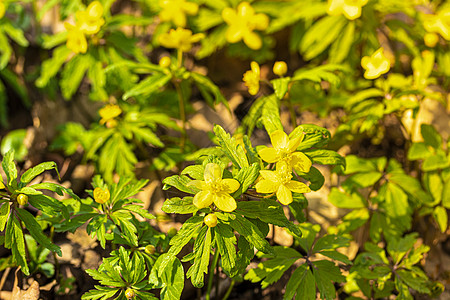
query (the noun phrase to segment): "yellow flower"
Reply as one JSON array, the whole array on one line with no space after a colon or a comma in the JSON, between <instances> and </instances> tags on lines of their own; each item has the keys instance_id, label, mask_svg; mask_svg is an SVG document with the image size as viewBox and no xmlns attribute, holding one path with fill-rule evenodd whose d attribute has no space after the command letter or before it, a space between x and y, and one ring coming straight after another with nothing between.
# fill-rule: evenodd
<instances>
[{"instance_id":1,"label":"yellow flower","mask_svg":"<svg viewBox=\"0 0 450 300\"><path fill-rule=\"evenodd\" d=\"M327 13L330 15L339 15L344 14L345 17L350 20L355 20L361 16L362 7L367 4L368 0L329 0L328 3Z\"/></svg>"},{"instance_id":2,"label":"yellow flower","mask_svg":"<svg viewBox=\"0 0 450 300\"><path fill-rule=\"evenodd\" d=\"M243 80L245 84L248 88L248 90L251 95L255 95L257 94L259 90L260 72L260 68L257 62L252 61L251 64L251 70L247 71L243 76Z\"/></svg>"},{"instance_id":3,"label":"yellow flower","mask_svg":"<svg viewBox=\"0 0 450 300\"><path fill-rule=\"evenodd\" d=\"M110 193L108 189L103 190L102 188L98 187L96 188L95 188L93 193L95 202L102 204L106 203L110 198Z\"/></svg>"},{"instance_id":4,"label":"yellow flower","mask_svg":"<svg viewBox=\"0 0 450 300\"><path fill-rule=\"evenodd\" d=\"M83 32L77 27L65 21L64 25L66 29L68 32L66 46L76 54L81 53L86 53L87 49L87 41L85 36Z\"/></svg>"},{"instance_id":5,"label":"yellow flower","mask_svg":"<svg viewBox=\"0 0 450 300\"><path fill-rule=\"evenodd\" d=\"M264 30L268 27L269 19L266 15L261 13L255 14L253 7L252 8L248 2L242 2L238 5L237 10L228 7L222 10L222 17L229 26L226 32L226 38L229 43L235 43L243 40L248 47L254 50L260 49L262 45L262 41L258 34L252 32L255 30Z\"/></svg>"},{"instance_id":6,"label":"yellow flower","mask_svg":"<svg viewBox=\"0 0 450 300\"><path fill-rule=\"evenodd\" d=\"M260 174L263 179L258 182L255 187L258 193L276 193L277 198L282 204L286 205L290 204L293 200L292 196L292 192L301 193L306 193L311 191L309 187L305 184L298 181L292 180L292 173L290 168L285 162L277 163L275 171L263 170L260 171Z\"/></svg>"},{"instance_id":7,"label":"yellow flower","mask_svg":"<svg viewBox=\"0 0 450 300\"><path fill-rule=\"evenodd\" d=\"M5 5L2 0L0 0L0 19L2 19L5 14L6 9Z\"/></svg>"},{"instance_id":8,"label":"yellow flower","mask_svg":"<svg viewBox=\"0 0 450 300\"><path fill-rule=\"evenodd\" d=\"M168 68L171 64L171 58L167 56L163 56L159 61L159 65L164 68Z\"/></svg>"},{"instance_id":9,"label":"yellow flower","mask_svg":"<svg viewBox=\"0 0 450 300\"><path fill-rule=\"evenodd\" d=\"M380 75L388 72L390 68L390 64L389 60L385 57L384 53L384 49L381 47L369 57L366 56L362 58L361 63L362 67L366 70L363 76L367 79L374 79L379 77Z\"/></svg>"},{"instance_id":10,"label":"yellow flower","mask_svg":"<svg viewBox=\"0 0 450 300\"><path fill-rule=\"evenodd\" d=\"M439 41L439 36L435 33L426 33L424 36L424 42L426 46L432 48L436 46L436 45Z\"/></svg>"},{"instance_id":11,"label":"yellow flower","mask_svg":"<svg viewBox=\"0 0 450 300\"><path fill-rule=\"evenodd\" d=\"M273 73L279 76L282 76L286 74L288 69L287 64L283 61L278 61L274 63L273 69Z\"/></svg>"},{"instance_id":12,"label":"yellow flower","mask_svg":"<svg viewBox=\"0 0 450 300\"><path fill-rule=\"evenodd\" d=\"M260 150L258 153L263 160L269 163L285 162L288 166L305 173L309 172L310 168L312 164L311 160L302 152L296 152L296 150L300 144L303 139L303 135L290 139L286 133L281 130L276 130L270 134L270 137L273 148L268 147Z\"/></svg>"},{"instance_id":13,"label":"yellow flower","mask_svg":"<svg viewBox=\"0 0 450 300\"><path fill-rule=\"evenodd\" d=\"M116 105L113 105L109 104L99 110L99 113L102 118L100 121L101 126L102 125L108 122L113 120L122 113L122 111L120 107Z\"/></svg>"},{"instance_id":14,"label":"yellow flower","mask_svg":"<svg viewBox=\"0 0 450 300\"><path fill-rule=\"evenodd\" d=\"M197 14L198 8L198 4L190 2L186 2L185 0L160 0L159 4L163 10L159 13L159 17L161 21L173 21L174 24L179 27L186 27L186 14L193 15Z\"/></svg>"},{"instance_id":15,"label":"yellow flower","mask_svg":"<svg viewBox=\"0 0 450 300\"><path fill-rule=\"evenodd\" d=\"M164 33L159 36L159 41L162 46L169 48L174 48L179 49L183 52L188 52L192 48L192 44L197 42L204 38L204 34L201 33L192 35L192 31L178 27L176 30L172 29L168 33Z\"/></svg>"},{"instance_id":16,"label":"yellow flower","mask_svg":"<svg viewBox=\"0 0 450 300\"><path fill-rule=\"evenodd\" d=\"M103 18L103 8L102 4L98 1L93 1L95 2L90 3L86 10L87 11L78 11L76 14L77 24L80 30L86 34L95 34L99 32L101 27L105 22Z\"/></svg>"},{"instance_id":17,"label":"yellow flower","mask_svg":"<svg viewBox=\"0 0 450 300\"><path fill-rule=\"evenodd\" d=\"M229 195L236 191L240 185L238 181L234 179L222 179L222 170L219 165L212 163L208 163L205 168L204 173L204 181L198 180L193 180L186 185L193 186L201 190L194 196L193 203L199 209L207 207L214 203L219 209L226 212L230 212L236 209L237 205L235 199Z\"/></svg>"},{"instance_id":18,"label":"yellow flower","mask_svg":"<svg viewBox=\"0 0 450 300\"><path fill-rule=\"evenodd\" d=\"M424 20L423 24L426 31L432 33L439 33L444 39L449 40L450 40L450 8L447 8L442 10L435 15L424 15Z\"/></svg>"}]
</instances>

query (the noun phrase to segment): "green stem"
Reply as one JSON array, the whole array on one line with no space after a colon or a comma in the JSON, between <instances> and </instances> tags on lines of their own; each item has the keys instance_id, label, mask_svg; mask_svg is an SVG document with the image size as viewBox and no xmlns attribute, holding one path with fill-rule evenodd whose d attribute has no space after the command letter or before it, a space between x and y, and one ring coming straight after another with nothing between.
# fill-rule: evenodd
<instances>
[{"instance_id":1,"label":"green stem","mask_svg":"<svg viewBox=\"0 0 450 300\"><path fill-rule=\"evenodd\" d=\"M205 300L210 300L211 294L210 296L213 282L214 272L216 266L219 258L219 254L217 248L214 254L212 264L211 263L209 272L207 290Z\"/></svg>"},{"instance_id":2,"label":"green stem","mask_svg":"<svg viewBox=\"0 0 450 300\"><path fill-rule=\"evenodd\" d=\"M227 300L229 296L230 295L235 283L234 279L233 281L232 279L231 283L224 296L222 299L223 300Z\"/></svg>"},{"instance_id":3,"label":"green stem","mask_svg":"<svg viewBox=\"0 0 450 300\"><path fill-rule=\"evenodd\" d=\"M55 277L58 282L59 280L60 267L59 262L56 253L57 252L52 252L53 257L55 262ZM55 233L53 225L50 230L50 240L53 242L54 233L54 231Z\"/></svg>"},{"instance_id":4,"label":"green stem","mask_svg":"<svg viewBox=\"0 0 450 300\"><path fill-rule=\"evenodd\" d=\"M186 140L186 121L185 102L184 97L181 88L180 83L175 78L174 83L177 93L179 100L179 104L180 118L182 122L181 132L180 147L181 152L183 153L184 151Z\"/></svg>"}]
</instances>

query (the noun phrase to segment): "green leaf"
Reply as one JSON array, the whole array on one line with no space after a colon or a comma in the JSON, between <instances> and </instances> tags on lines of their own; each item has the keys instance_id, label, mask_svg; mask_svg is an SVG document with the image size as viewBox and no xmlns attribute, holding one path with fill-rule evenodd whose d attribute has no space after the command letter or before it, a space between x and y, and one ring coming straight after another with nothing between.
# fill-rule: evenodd
<instances>
[{"instance_id":1,"label":"green leaf","mask_svg":"<svg viewBox=\"0 0 450 300\"><path fill-rule=\"evenodd\" d=\"M94 285L95 289L93 289L87 292L81 296L81 299L83 300L100 299L104 300L108 299L112 299L121 289L120 288L104 286ZM90 275L88 271L93 271L91 270L86 270L86 272Z\"/></svg>"},{"instance_id":2,"label":"green leaf","mask_svg":"<svg viewBox=\"0 0 450 300\"><path fill-rule=\"evenodd\" d=\"M239 188L233 195L234 198L236 198L247 191L248 187L252 185L256 180L259 176L260 164L256 163L254 163L250 166L249 166L241 168L234 178L235 179L240 183L240 187Z\"/></svg>"},{"instance_id":3,"label":"green leaf","mask_svg":"<svg viewBox=\"0 0 450 300\"><path fill-rule=\"evenodd\" d=\"M230 111L227 100L225 99L220 90L208 77L201 74L195 72L191 72L190 74L193 80L194 80L203 96L209 105L212 107L220 103L223 103L230 113ZM214 101L212 101L211 93L214 97Z\"/></svg>"},{"instance_id":4,"label":"green leaf","mask_svg":"<svg viewBox=\"0 0 450 300\"><path fill-rule=\"evenodd\" d=\"M16 212L19 217L24 223L26 228L30 233L30 234L39 244L53 252L56 252L60 256L62 256L61 248L52 243L50 239L46 236L44 234L41 227L32 214L27 211L23 209L17 208Z\"/></svg>"},{"instance_id":5,"label":"green leaf","mask_svg":"<svg viewBox=\"0 0 450 300\"><path fill-rule=\"evenodd\" d=\"M355 37L354 32L355 34L355 22L348 22L348 23L343 31L343 33L339 35L338 39L334 42L330 50L330 63L340 63L347 58Z\"/></svg>"},{"instance_id":6,"label":"green leaf","mask_svg":"<svg viewBox=\"0 0 450 300\"><path fill-rule=\"evenodd\" d=\"M23 233L20 222L16 217L11 217L7 225L6 232L5 247L12 250L12 254L13 260L21 267L24 274L28 276L29 274L29 269L27 264L26 255L25 245ZM8 238L10 239L7 244Z\"/></svg>"},{"instance_id":7,"label":"green leaf","mask_svg":"<svg viewBox=\"0 0 450 300\"><path fill-rule=\"evenodd\" d=\"M267 223L273 224L277 226L288 228L292 233L300 237L302 233L298 226L289 221L286 217L282 206L277 202L273 200L265 199L260 200L262 201L242 201L238 202L237 211L246 217L255 219L256 218L260 219L262 222Z\"/></svg>"},{"instance_id":8,"label":"green leaf","mask_svg":"<svg viewBox=\"0 0 450 300\"><path fill-rule=\"evenodd\" d=\"M122 97L123 100L126 100L132 97L143 95L148 95L159 90L159 89L163 87L171 80L172 76L171 74L160 73L156 73L146 78L140 82L131 89L126 92Z\"/></svg>"},{"instance_id":9,"label":"green leaf","mask_svg":"<svg viewBox=\"0 0 450 300\"><path fill-rule=\"evenodd\" d=\"M313 268L314 277L322 299L331 300L336 299L336 291L334 286L334 282L345 282L345 277L341 273L339 268L335 266L334 262L328 261L323 260L321 261L315 261L314 264L315 268Z\"/></svg>"},{"instance_id":10,"label":"green leaf","mask_svg":"<svg viewBox=\"0 0 450 300\"><path fill-rule=\"evenodd\" d=\"M184 286L184 272L183 267L179 259L173 256L168 257L168 254L163 254L158 258L153 267L151 273L149 277L149 282L155 285L159 282L158 278L162 287L160 297L161 300L165 300L180 299ZM164 269L159 279L157 273L162 261L166 259L170 259L168 267Z\"/></svg>"},{"instance_id":11,"label":"green leaf","mask_svg":"<svg viewBox=\"0 0 450 300\"><path fill-rule=\"evenodd\" d=\"M217 248L221 257L222 263L221 265L226 273L230 273L232 269L236 264L237 259L235 246L236 244L236 238L233 231L231 227L225 224L219 223L214 227L214 231L215 235L214 236L215 244Z\"/></svg>"},{"instance_id":12,"label":"green leaf","mask_svg":"<svg viewBox=\"0 0 450 300\"><path fill-rule=\"evenodd\" d=\"M315 280L313 275L308 265L304 263L297 268L292 274L286 286L286 290L282 300L289 300L294 298L295 294L297 294L295 298L297 300L316 300L316 291Z\"/></svg>"},{"instance_id":13,"label":"green leaf","mask_svg":"<svg viewBox=\"0 0 450 300\"><path fill-rule=\"evenodd\" d=\"M385 204L386 210L386 214L392 217L402 217L407 215L409 210L408 201L408 197L398 185L389 182L387 185L387 190Z\"/></svg>"},{"instance_id":14,"label":"green leaf","mask_svg":"<svg viewBox=\"0 0 450 300\"><path fill-rule=\"evenodd\" d=\"M204 226L200 232L196 240L194 247L194 255L195 253L194 263L189 269L186 274L187 278L191 278L192 283L195 287L199 288L203 287L204 283L204 274L208 274L208 269L210 258L211 246L211 242L212 236L210 227Z\"/></svg>"},{"instance_id":15,"label":"green leaf","mask_svg":"<svg viewBox=\"0 0 450 300\"><path fill-rule=\"evenodd\" d=\"M272 95L262 98L263 104L261 115L259 120L264 126L266 130L269 135L274 131L279 130L283 130L283 128L280 117L279 101L273 93Z\"/></svg>"},{"instance_id":16,"label":"green leaf","mask_svg":"<svg viewBox=\"0 0 450 300\"><path fill-rule=\"evenodd\" d=\"M126 240L130 242L133 246L137 247L138 243L137 230L134 224L128 219L122 217L118 217L119 222L122 233L122 237Z\"/></svg>"},{"instance_id":17,"label":"green leaf","mask_svg":"<svg viewBox=\"0 0 450 300\"><path fill-rule=\"evenodd\" d=\"M425 144L434 148L435 149L440 149L442 146L442 138L433 126L428 124L421 124L421 133L424 140Z\"/></svg>"},{"instance_id":18,"label":"green leaf","mask_svg":"<svg viewBox=\"0 0 450 300\"><path fill-rule=\"evenodd\" d=\"M185 221L180 230L177 233L170 241L171 248L169 249L168 254L173 255L177 255L181 250L198 232L202 228L203 222L203 217L198 216L194 216Z\"/></svg>"},{"instance_id":19,"label":"green leaf","mask_svg":"<svg viewBox=\"0 0 450 300\"><path fill-rule=\"evenodd\" d=\"M71 196L72 198L77 199L81 199L70 189L55 183L48 182L44 182L42 183L41 183L30 186L31 187L35 189L43 189L55 192L56 193L61 196L65 195L64 194L64 193Z\"/></svg>"},{"instance_id":20,"label":"green leaf","mask_svg":"<svg viewBox=\"0 0 450 300\"><path fill-rule=\"evenodd\" d=\"M356 186L361 188L370 187L372 186L382 178L383 174L377 171L371 171L373 172L359 173L355 174L350 177L347 182L350 183L350 182L356 184Z\"/></svg>"},{"instance_id":21,"label":"green leaf","mask_svg":"<svg viewBox=\"0 0 450 300\"><path fill-rule=\"evenodd\" d=\"M434 218L438 224L441 231L443 233L447 230L448 226L448 217L447 212L445 208L441 206L437 206L434 208L433 215Z\"/></svg>"},{"instance_id":22,"label":"green leaf","mask_svg":"<svg viewBox=\"0 0 450 300\"><path fill-rule=\"evenodd\" d=\"M231 227L235 230L241 235L245 237L250 243L254 245L255 248L265 253L273 254L274 253L272 248L256 225L240 215L233 212L235 219L231 219L230 222Z\"/></svg>"},{"instance_id":23,"label":"green leaf","mask_svg":"<svg viewBox=\"0 0 450 300\"><path fill-rule=\"evenodd\" d=\"M271 80L270 82L273 86L276 97L280 100L282 100L287 92L288 92L288 88L290 81L291 83L291 78L289 77L282 77L284 78L279 78Z\"/></svg>"},{"instance_id":24,"label":"green leaf","mask_svg":"<svg viewBox=\"0 0 450 300\"><path fill-rule=\"evenodd\" d=\"M304 36L301 42L300 47L300 51L303 55L306 60L310 60L314 58L325 50L338 36L342 31L344 26L347 24L347 20L341 16L327 16L314 23L309 29Z\"/></svg>"},{"instance_id":25,"label":"green leaf","mask_svg":"<svg viewBox=\"0 0 450 300\"><path fill-rule=\"evenodd\" d=\"M446 208L450 209L450 178L448 178L445 182L444 184L442 198L442 206Z\"/></svg>"},{"instance_id":26,"label":"green leaf","mask_svg":"<svg viewBox=\"0 0 450 300\"><path fill-rule=\"evenodd\" d=\"M204 167L200 165L189 165L191 166L187 166L181 173L181 175L188 175L192 178L196 180L204 180Z\"/></svg>"},{"instance_id":27,"label":"green leaf","mask_svg":"<svg viewBox=\"0 0 450 300\"><path fill-rule=\"evenodd\" d=\"M4 202L6 203L1 204L0 211L0 230L2 233L5 229L5 227L10 216L10 203L8 202Z\"/></svg>"},{"instance_id":28,"label":"green leaf","mask_svg":"<svg viewBox=\"0 0 450 300\"><path fill-rule=\"evenodd\" d=\"M328 234L324 236L317 240L313 247L314 254L320 252L324 250L334 250L338 248L344 247L348 247L349 243L349 239L343 236L336 235L330 234Z\"/></svg>"},{"instance_id":29,"label":"green leaf","mask_svg":"<svg viewBox=\"0 0 450 300\"><path fill-rule=\"evenodd\" d=\"M23 47L28 47L29 43L25 36L23 31L17 27L12 25L12 23L8 22L2 22L2 30L13 40L18 44Z\"/></svg>"},{"instance_id":30,"label":"green leaf","mask_svg":"<svg viewBox=\"0 0 450 300\"><path fill-rule=\"evenodd\" d=\"M68 100L74 95L80 84L87 70L92 66L93 60L91 56L87 54L83 55L77 55L70 60L65 66L61 74L60 86L63 97Z\"/></svg>"},{"instance_id":31,"label":"green leaf","mask_svg":"<svg viewBox=\"0 0 450 300\"><path fill-rule=\"evenodd\" d=\"M245 152L242 146L236 142L235 138L230 136L220 125L214 125L214 132L217 138L218 143L225 154L232 162L236 167L244 168L249 166Z\"/></svg>"},{"instance_id":32,"label":"green leaf","mask_svg":"<svg viewBox=\"0 0 450 300\"><path fill-rule=\"evenodd\" d=\"M165 212L168 213L187 214L194 213L199 209L193 205L193 197L183 197L185 198L173 197L175 198L166 199L161 209Z\"/></svg>"},{"instance_id":33,"label":"green leaf","mask_svg":"<svg viewBox=\"0 0 450 300\"><path fill-rule=\"evenodd\" d=\"M298 151L302 151L308 149L312 147L320 147L328 143L331 137L330 132L326 129L322 127L316 125L310 124L304 124L300 125L293 130L289 136L291 139L300 135L305 135L301 143L297 149Z\"/></svg>"},{"instance_id":34,"label":"green leaf","mask_svg":"<svg viewBox=\"0 0 450 300\"><path fill-rule=\"evenodd\" d=\"M57 166L55 162L44 162L32 168L27 170L21 177L21 186L25 186L27 184L37 176L47 170L51 170L52 169L56 170L58 177L59 177Z\"/></svg>"},{"instance_id":35,"label":"green leaf","mask_svg":"<svg viewBox=\"0 0 450 300\"><path fill-rule=\"evenodd\" d=\"M195 192L197 191L190 187L186 186L187 184L193 180L184 175L178 176L180 175L175 175L167 177L162 181L164 184L163 190L169 189L171 185L181 191L191 194L197 193Z\"/></svg>"},{"instance_id":36,"label":"green leaf","mask_svg":"<svg viewBox=\"0 0 450 300\"><path fill-rule=\"evenodd\" d=\"M419 142L421 143L413 143L408 152L407 156L408 160L413 160L424 159L432 155L428 147L425 143Z\"/></svg>"},{"instance_id":37,"label":"green leaf","mask_svg":"<svg viewBox=\"0 0 450 300\"><path fill-rule=\"evenodd\" d=\"M336 152L332 150L318 149L314 149L316 150L306 150L302 152L309 157L313 163L315 163L325 165L341 165L345 167L345 160L341 155Z\"/></svg>"},{"instance_id":38,"label":"green leaf","mask_svg":"<svg viewBox=\"0 0 450 300\"><path fill-rule=\"evenodd\" d=\"M27 129L17 129L8 132L1 141L1 152L3 156L6 153L11 150L14 150L15 154L15 161L23 161L28 154L28 150L24 142L27 133Z\"/></svg>"},{"instance_id":39,"label":"green leaf","mask_svg":"<svg viewBox=\"0 0 450 300\"><path fill-rule=\"evenodd\" d=\"M14 190L17 186L17 180L16 182L17 176L17 171L16 166L14 160L14 151L12 150L10 151L4 155L2 163L2 167L4 172L5 172L7 178L7 182L8 186L11 186Z\"/></svg>"},{"instance_id":40,"label":"green leaf","mask_svg":"<svg viewBox=\"0 0 450 300\"><path fill-rule=\"evenodd\" d=\"M40 77L37 79L35 83L37 87L42 88L46 86L52 77L53 78L61 69L61 67L67 59L72 52L71 50L66 47L66 45L62 45L54 50L52 58L44 61L42 64Z\"/></svg>"},{"instance_id":41,"label":"green leaf","mask_svg":"<svg viewBox=\"0 0 450 300\"><path fill-rule=\"evenodd\" d=\"M426 172L442 169L447 168L449 165L449 161L445 154L443 151L439 151L434 155L432 155L426 158L425 159L422 166L422 170Z\"/></svg>"}]
</instances>

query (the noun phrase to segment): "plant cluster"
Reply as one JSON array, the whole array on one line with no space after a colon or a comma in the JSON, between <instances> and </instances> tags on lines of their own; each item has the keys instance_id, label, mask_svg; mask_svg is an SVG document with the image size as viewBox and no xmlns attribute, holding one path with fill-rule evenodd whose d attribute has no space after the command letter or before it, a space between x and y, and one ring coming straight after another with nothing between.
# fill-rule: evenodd
<instances>
[{"instance_id":1,"label":"plant cluster","mask_svg":"<svg viewBox=\"0 0 450 300\"><path fill-rule=\"evenodd\" d=\"M18 267L24 276L46 275L63 286L67 283L59 271L58 256L63 255L54 237L80 229L99 242L101 250L108 254L97 269L85 270L98 283L80 297L84 299L181 299L187 279L207 299L227 299L242 281L258 282L263 290L275 284L283 287L283 299L383 299L387 298L410 299L424 294L436 298L444 291L443 278L430 276L425 269L427 254L438 241L449 240L450 178L449 133L419 116L429 102L448 108L450 85L450 5L447 1L327 0L244 1L238 0L116 0L74 1L0 0L0 124L6 133L1 140L2 168L0 187L0 242L10 255L0 259L0 270ZM56 162L23 163L34 149L26 145L27 129L10 130L16 105L29 112L35 129L39 127L39 113L35 108L40 102L75 103L81 98L89 102L86 125L73 118L59 125L58 134L47 141L46 150L95 166L89 189L78 191L42 179L42 172L53 171L60 178ZM213 109L220 105L231 114L225 84L216 79L212 64L222 59L250 67L233 78L235 70L226 69L214 70L232 83L233 92L241 95L248 108L234 133L215 123L208 132L212 147L198 147L190 135L195 101L204 102ZM138 165L161 175L161 188L168 193L161 210L169 216L183 220L181 229L164 232L158 225L162 215L153 216L136 195L151 182L137 172ZM323 188L330 189L324 200L339 208L342 218L329 226L311 221L309 195ZM304 111L335 122L334 128L301 122ZM274 234L280 228L294 240L290 246L276 245ZM51 11L56 17L52 30L47 23ZM223 277L228 279L225 291L218 288ZM419 227L424 223L435 231ZM351 244L358 249L352 255ZM357 151L369 144L367 151Z\"/></svg>"}]
</instances>

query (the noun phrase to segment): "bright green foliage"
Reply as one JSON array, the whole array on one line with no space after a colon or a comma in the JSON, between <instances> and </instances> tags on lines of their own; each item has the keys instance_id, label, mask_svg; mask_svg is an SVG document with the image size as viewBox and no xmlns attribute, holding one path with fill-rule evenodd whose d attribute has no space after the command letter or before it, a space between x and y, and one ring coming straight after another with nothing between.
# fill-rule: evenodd
<instances>
[{"instance_id":1,"label":"bright green foliage","mask_svg":"<svg viewBox=\"0 0 450 300\"><path fill-rule=\"evenodd\" d=\"M7 181L3 183L0 192L1 201L0 214L0 230L5 231L5 235L1 242L4 247L12 250L12 261L15 265L20 266L26 275L30 275L30 271L27 261L27 250L31 258L32 272L36 271L39 265L44 262L40 256L40 250L36 249L36 241L44 248L56 253L60 256L62 255L60 247L54 244L49 237L44 234L43 230L35 217L27 210L20 206L17 200L18 196L28 198L28 203L37 209L41 211L43 215L59 216L65 219L69 217L68 209L61 202L54 198L43 194L41 190L45 190L54 192L62 196L64 193L76 198L78 198L71 190L54 183L40 183L28 185L35 177L48 170L57 170L55 162L44 162L24 172L20 178L18 178L18 172L14 160L14 152L10 151L3 158L2 165ZM25 246L24 229L27 229L31 237L27 238L29 246L28 251ZM47 265L42 268L48 268Z\"/></svg>"},{"instance_id":2,"label":"bright green foliage","mask_svg":"<svg viewBox=\"0 0 450 300\"><path fill-rule=\"evenodd\" d=\"M430 282L425 274L417 265L423 257L423 255L429 251L429 247L424 245L415 246L417 234L413 233L406 236L398 240L394 240L388 243L387 248L387 252L383 249L372 243L365 243L366 252L359 254L355 260L354 265L351 269L348 282L345 288L347 293L351 293L355 291L362 291L365 296L377 299L385 297L392 294L393 290L398 291L398 299L414 299L409 290L412 289L423 294L432 294L436 290L443 289L441 284Z\"/></svg>"},{"instance_id":3,"label":"bright green foliage","mask_svg":"<svg viewBox=\"0 0 450 300\"><path fill-rule=\"evenodd\" d=\"M154 295L148 292L152 287L146 279L148 274L146 268L145 260L139 252L132 252L121 247L117 250L112 252L110 257L103 259L103 263L98 270L94 270L90 269L86 271L90 276L99 281L101 285L97 285L94 290L89 291L82 296L82 299L125 299L125 291L128 287L134 289L136 294L136 299L148 300L157 299Z\"/></svg>"},{"instance_id":4,"label":"bright green foliage","mask_svg":"<svg viewBox=\"0 0 450 300\"><path fill-rule=\"evenodd\" d=\"M274 247L274 251L275 255L263 255L262 258L268 258L264 262L260 263L256 269L252 269L245 275L245 279L255 282L261 281L261 287L266 288L271 284L279 280L286 271L294 264L296 268L290 276L286 288L284 299L316 299L316 286L320 294L322 299L336 299L336 291L333 282L344 282L345 278L341 273L339 268L334 262L327 260L320 260L314 259L317 253L347 264L351 264L347 257L335 249L348 246L348 239L342 236L334 235L325 235L317 240L317 234L320 229L318 225L313 225L306 223L300 226L302 233L302 237L297 240L305 255L291 248L281 247Z\"/></svg>"},{"instance_id":5,"label":"bright green foliage","mask_svg":"<svg viewBox=\"0 0 450 300\"><path fill-rule=\"evenodd\" d=\"M109 201L103 204L99 204L91 198L85 199L78 203L71 204L71 212L72 216L68 222L55 226L57 231L73 231L82 225L87 222L87 233L94 237L95 235L104 249L107 240L112 239L111 233L117 228L120 231L119 236L132 246L137 247L138 243L137 227L138 222L133 214L136 214L147 219L152 219L155 217L137 203L142 203L142 201L131 198L143 188L147 182L146 180L141 180L133 183L131 178L121 178L117 184L109 185L105 184L101 177L97 175L93 180L93 187L96 188L108 189L111 195ZM92 191L88 191L92 197Z\"/></svg>"}]
</instances>

